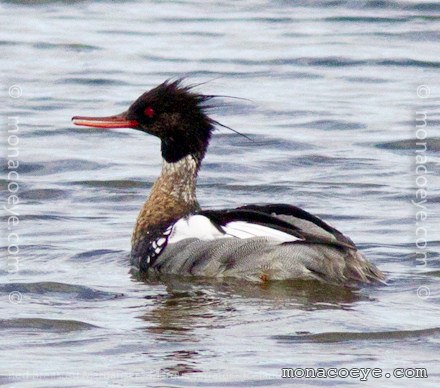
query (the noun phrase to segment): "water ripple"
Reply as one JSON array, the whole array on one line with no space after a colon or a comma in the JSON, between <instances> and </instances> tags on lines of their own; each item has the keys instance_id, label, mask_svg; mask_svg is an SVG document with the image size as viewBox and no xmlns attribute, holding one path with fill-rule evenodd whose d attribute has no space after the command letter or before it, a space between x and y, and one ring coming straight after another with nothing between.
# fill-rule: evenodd
<instances>
[{"instance_id":1,"label":"water ripple","mask_svg":"<svg viewBox=\"0 0 440 388\"><path fill-rule=\"evenodd\" d=\"M44 332L68 332L86 330L97 328L97 326L82 321L70 320L44 319L42 318L16 318L14 319L6 319L0 320L0 329L19 329L38 330Z\"/></svg>"},{"instance_id":2,"label":"water ripple","mask_svg":"<svg viewBox=\"0 0 440 388\"><path fill-rule=\"evenodd\" d=\"M386 341L413 340L419 340L430 337L440 338L440 328L435 327L435 328L416 330L381 331L373 332L333 332L313 334L285 335L280 335L272 336L272 338L283 343L338 343L350 341Z\"/></svg>"},{"instance_id":3,"label":"water ripple","mask_svg":"<svg viewBox=\"0 0 440 388\"><path fill-rule=\"evenodd\" d=\"M82 300L94 300L111 299L120 295L117 294L96 290L86 286L69 284L57 282L37 282L35 283L18 283L0 284L0 292L19 292L23 294L28 294L43 295L50 294L53 296L57 296L65 300L67 299Z\"/></svg>"}]
</instances>

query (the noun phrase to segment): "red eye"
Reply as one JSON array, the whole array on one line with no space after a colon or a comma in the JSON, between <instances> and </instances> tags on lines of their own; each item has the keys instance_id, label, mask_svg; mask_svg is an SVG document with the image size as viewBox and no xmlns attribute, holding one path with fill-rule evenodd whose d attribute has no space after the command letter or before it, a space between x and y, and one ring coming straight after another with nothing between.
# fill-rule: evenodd
<instances>
[{"instance_id":1,"label":"red eye","mask_svg":"<svg viewBox=\"0 0 440 388\"><path fill-rule=\"evenodd\" d=\"M155 113L154 109L150 106L148 106L144 111L145 116L150 117L148 118L153 118L155 114Z\"/></svg>"}]
</instances>

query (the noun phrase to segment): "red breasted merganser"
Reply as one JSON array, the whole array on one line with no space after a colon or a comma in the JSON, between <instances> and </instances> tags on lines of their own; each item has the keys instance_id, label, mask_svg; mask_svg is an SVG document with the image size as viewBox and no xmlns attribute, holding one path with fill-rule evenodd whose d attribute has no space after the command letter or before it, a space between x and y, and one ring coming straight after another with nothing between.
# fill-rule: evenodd
<instances>
[{"instance_id":1,"label":"red breasted merganser","mask_svg":"<svg viewBox=\"0 0 440 388\"><path fill-rule=\"evenodd\" d=\"M282 204L250 205L224 210L201 210L196 197L196 179L213 131L217 123L208 116L206 102L215 97L195 93L192 87L185 86L179 81L168 81L143 94L123 114L107 117L73 117L72 122L77 125L102 128L133 128L160 138L163 162L161 175L154 184L147 200L139 213L132 237L131 263L142 272L210 277L231 277L257 281L296 279L315 280L344 285L353 285L359 283L383 282L385 277L377 267L366 260L350 239L318 218L295 206Z\"/></svg>"}]
</instances>

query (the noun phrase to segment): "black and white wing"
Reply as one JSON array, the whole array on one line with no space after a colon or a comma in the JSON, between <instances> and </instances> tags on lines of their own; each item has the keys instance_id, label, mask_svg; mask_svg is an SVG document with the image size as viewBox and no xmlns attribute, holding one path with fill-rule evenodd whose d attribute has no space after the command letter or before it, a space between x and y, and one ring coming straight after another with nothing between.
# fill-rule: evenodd
<instances>
[{"instance_id":1,"label":"black and white wing","mask_svg":"<svg viewBox=\"0 0 440 388\"><path fill-rule=\"evenodd\" d=\"M326 223L319 218L296 206L284 204L269 204L267 205L248 205L240 207L236 210L245 210L259 213L263 213L283 221L289 224L297 234L300 237L305 241L312 243L320 243L344 247L347 248L358 249L351 239L344 235L339 231Z\"/></svg>"},{"instance_id":2,"label":"black and white wing","mask_svg":"<svg viewBox=\"0 0 440 388\"><path fill-rule=\"evenodd\" d=\"M147 258L150 264L168 244L173 244L188 239L197 239L203 241L210 241L218 239L231 238L244 239L258 237L264 237L280 243L302 242L328 244L347 248L356 249L354 243L340 232L327 224L320 219L297 207L289 205L249 205L233 209L199 211L195 214L188 215L178 220L155 237L149 240Z\"/></svg>"},{"instance_id":3,"label":"black and white wing","mask_svg":"<svg viewBox=\"0 0 440 388\"><path fill-rule=\"evenodd\" d=\"M173 225L171 233L167 243L175 243L184 239L191 238L195 238L206 241L222 238L234 238L243 239L257 237L266 237L274 240L278 242L291 242L303 239L289 223L275 217L259 212L244 210L221 210L217 211L200 211L199 213L190 215L179 220Z\"/></svg>"}]
</instances>

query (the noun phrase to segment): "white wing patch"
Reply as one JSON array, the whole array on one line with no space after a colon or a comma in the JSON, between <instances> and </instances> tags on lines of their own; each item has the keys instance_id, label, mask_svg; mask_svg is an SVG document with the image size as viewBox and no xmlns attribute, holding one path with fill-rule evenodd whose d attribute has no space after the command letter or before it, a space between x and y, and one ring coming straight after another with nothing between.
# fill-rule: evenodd
<instances>
[{"instance_id":1,"label":"white wing patch","mask_svg":"<svg viewBox=\"0 0 440 388\"><path fill-rule=\"evenodd\" d=\"M179 220L173 225L173 228L168 241L170 243L174 243L182 240L188 238L196 238L202 240L214 240L214 239L230 237L224 234L216 228L208 218L202 215L191 215L193 216L186 217Z\"/></svg>"},{"instance_id":2,"label":"white wing patch","mask_svg":"<svg viewBox=\"0 0 440 388\"><path fill-rule=\"evenodd\" d=\"M221 227L225 233L222 233L211 221L208 217L201 215L193 215L179 220L172 226L172 230L167 243L174 243L187 238L195 238L207 241L222 238L236 238L243 239L255 237L266 237L271 238L279 242L289 242L301 240L301 239L289 234L267 226L243 221L232 221Z\"/></svg>"},{"instance_id":3,"label":"white wing patch","mask_svg":"<svg viewBox=\"0 0 440 388\"><path fill-rule=\"evenodd\" d=\"M266 237L271 238L280 242L289 242L301 240L299 238L287 233L271 228L271 227L258 224L255 224L243 221L233 221L226 224L222 229L229 235L241 239L255 237Z\"/></svg>"}]
</instances>

